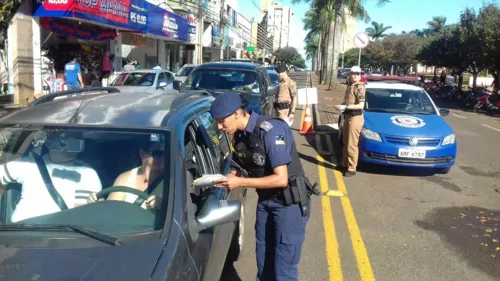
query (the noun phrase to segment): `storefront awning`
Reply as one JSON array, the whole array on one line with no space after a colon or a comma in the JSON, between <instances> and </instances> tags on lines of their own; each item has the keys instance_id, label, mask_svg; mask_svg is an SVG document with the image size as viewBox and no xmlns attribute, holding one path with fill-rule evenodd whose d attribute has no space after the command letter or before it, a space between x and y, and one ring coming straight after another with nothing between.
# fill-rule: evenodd
<instances>
[{"instance_id":1,"label":"storefront awning","mask_svg":"<svg viewBox=\"0 0 500 281\"><path fill-rule=\"evenodd\" d=\"M188 35L188 21L181 16L143 0L123 0L119 1L99 0L33 0L34 4L34 9L33 16L38 17L56 17L77 18L86 20L93 23L116 27L118 29L123 29L187 42L189 40Z\"/></svg>"}]
</instances>

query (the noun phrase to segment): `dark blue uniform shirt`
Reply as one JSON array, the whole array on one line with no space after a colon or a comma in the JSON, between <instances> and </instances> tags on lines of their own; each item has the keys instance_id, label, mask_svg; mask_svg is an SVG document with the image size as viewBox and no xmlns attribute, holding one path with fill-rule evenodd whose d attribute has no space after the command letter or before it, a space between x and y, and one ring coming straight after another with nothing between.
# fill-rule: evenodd
<instances>
[{"instance_id":1,"label":"dark blue uniform shirt","mask_svg":"<svg viewBox=\"0 0 500 281\"><path fill-rule=\"evenodd\" d=\"M266 132L265 130L261 128L261 141L264 145L266 154L266 161L269 162L272 169L282 165L288 165L292 160L291 154L293 141L294 141L291 129L286 122L274 119L268 120L268 122L272 124L272 128ZM251 111L251 115L244 134L252 134L254 130L260 114ZM232 167L233 171L238 169Z\"/></svg>"}]
</instances>

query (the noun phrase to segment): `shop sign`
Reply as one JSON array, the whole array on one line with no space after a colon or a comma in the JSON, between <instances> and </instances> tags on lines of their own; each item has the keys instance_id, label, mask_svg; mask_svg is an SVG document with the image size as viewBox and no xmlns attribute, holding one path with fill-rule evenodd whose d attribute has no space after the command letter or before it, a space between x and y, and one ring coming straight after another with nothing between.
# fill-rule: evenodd
<instances>
[{"instance_id":1,"label":"shop sign","mask_svg":"<svg viewBox=\"0 0 500 281\"><path fill-rule=\"evenodd\" d=\"M149 18L148 25L148 32L152 34L178 40L184 41L188 41L188 25L187 20L176 14L165 10L156 6L152 5L148 5L149 7L148 14Z\"/></svg>"},{"instance_id":2,"label":"shop sign","mask_svg":"<svg viewBox=\"0 0 500 281\"><path fill-rule=\"evenodd\" d=\"M188 20L174 13L143 0L50 0L34 0L34 11L33 15L36 17L72 17L84 19L94 22L110 25L119 28L123 28L131 30L184 41L188 41Z\"/></svg>"},{"instance_id":3,"label":"shop sign","mask_svg":"<svg viewBox=\"0 0 500 281\"><path fill-rule=\"evenodd\" d=\"M196 17L192 14L187 15L188 29L189 42L194 43L196 43L196 29L197 21Z\"/></svg>"}]
</instances>

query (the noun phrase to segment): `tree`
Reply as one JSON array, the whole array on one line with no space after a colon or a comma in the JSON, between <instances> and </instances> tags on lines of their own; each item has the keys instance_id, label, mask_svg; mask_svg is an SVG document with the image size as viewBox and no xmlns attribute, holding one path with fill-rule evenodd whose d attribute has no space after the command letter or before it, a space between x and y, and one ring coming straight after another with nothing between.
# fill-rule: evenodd
<instances>
[{"instance_id":1,"label":"tree","mask_svg":"<svg viewBox=\"0 0 500 281\"><path fill-rule=\"evenodd\" d=\"M381 23L380 24L374 21L371 22L371 23L373 27L366 28L366 30L365 30L370 37L372 37L373 40L377 40L385 37L386 36L385 32L393 27L391 26L384 27L384 25L385 24Z\"/></svg>"},{"instance_id":2,"label":"tree","mask_svg":"<svg viewBox=\"0 0 500 281\"><path fill-rule=\"evenodd\" d=\"M443 16L436 16L438 17L433 17L433 19L432 20L427 22L428 28L428 29L424 31L424 32L432 34L433 33L438 33L443 29L446 24L446 22L447 18Z\"/></svg>"},{"instance_id":3,"label":"tree","mask_svg":"<svg viewBox=\"0 0 500 281\"><path fill-rule=\"evenodd\" d=\"M7 31L11 21L14 16L21 5L22 4L22 0L3 0L1 1L0 2L0 47L2 48L4 47L4 43L7 37Z\"/></svg>"},{"instance_id":4,"label":"tree","mask_svg":"<svg viewBox=\"0 0 500 281\"><path fill-rule=\"evenodd\" d=\"M292 65L294 65L301 68L306 68L305 61L295 48L291 47L284 47L286 48L281 48L277 50L274 54L275 55L277 60L281 63Z\"/></svg>"},{"instance_id":5,"label":"tree","mask_svg":"<svg viewBox=\"0 0 500 281\"><path fill-rule=\"evenodd\" d=\"M500 25L500 9L492 3L483 7L480 11L478 17L478 23L481 27L480 31L481 37L481 42L483 45L486 57L489 62L488 67L494 78L500 81L500 29L498 28Z\"/></svg>"}]
</instances>

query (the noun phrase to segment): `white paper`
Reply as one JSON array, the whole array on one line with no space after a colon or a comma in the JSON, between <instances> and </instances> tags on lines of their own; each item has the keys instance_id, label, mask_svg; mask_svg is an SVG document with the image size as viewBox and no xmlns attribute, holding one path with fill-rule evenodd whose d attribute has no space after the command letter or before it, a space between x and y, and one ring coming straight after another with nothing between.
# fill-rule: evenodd
<instances>
[{"instance_id":1,"label":"white paper","mask_svg":"<svg viewBox=\"0 0 500 281\"><path fill-rule=\"evenodd\" d=\"M316 104L318 103L318 99L317 88L300 88L302 89L298 89L298 104L301 105L312 104Z\"/></svg>"}]
</instances>

